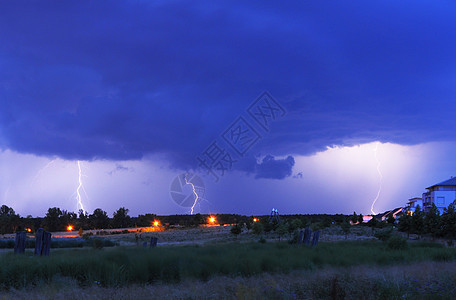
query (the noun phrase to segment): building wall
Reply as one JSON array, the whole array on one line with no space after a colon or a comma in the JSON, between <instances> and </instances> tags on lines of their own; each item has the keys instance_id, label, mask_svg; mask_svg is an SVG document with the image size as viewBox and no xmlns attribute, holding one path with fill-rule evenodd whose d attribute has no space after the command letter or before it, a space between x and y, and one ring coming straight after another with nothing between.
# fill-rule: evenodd
<instances>
[{"instance_id":1,"label":"building wall","mask_svg":"<svg viewBox=\"0 0 456 300\"><path fill-rule=\"evenodd\" d=\"M406 207L406 211L409 213L413 214L414 213L417 206L419 205L421 210L425 210L425 208L423 206L423 199L419 198L414 198L410 200L414 200L416 201L411 201L407 204L410 205Z\"/></svg>"},{"instance_id":2,"label":"building wall","mask_svg":"<svg viewBox=\"0 0 456 300\"><path fill-rule=\"evenodd\" d=\"M443 211L444 213L444 208L447 208L449 204L456 200L456 191L443 191L437 190L431 192L431 201L436 205L442 215Z\"/></svg>"}]
</instances>

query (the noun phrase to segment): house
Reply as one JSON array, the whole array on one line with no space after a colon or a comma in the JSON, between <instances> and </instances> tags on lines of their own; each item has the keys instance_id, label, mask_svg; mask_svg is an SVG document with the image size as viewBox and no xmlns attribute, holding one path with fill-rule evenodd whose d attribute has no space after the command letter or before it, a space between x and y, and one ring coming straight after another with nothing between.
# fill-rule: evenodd
<instances>
[{"instance_id":1,"label":"house","mask_svg":"<svg viewBox=\"0 0 456 300\"><path fill-rule=\"evenodd\" d=\"M400 216L397 215L402 212L403 208L401 207L397 208L396 208L387 212L381 217L381 221L387 221L387 219L391 216L395 219L396 219Z\"/></svg>"},{"instance_id":2,"label":"house","mask_svg":"<svg viewBox=\"0 0 456 300\"><path fill-rule=\"evenodd\" d=\"M420 206L421 210L424 210L423 202L423 198L417 197L415 197L408 200L407 205L408 206L404 207L404 212L406 212L408 214L413 215L417 206Z\"/></svg>"},{"instance_id":3,"label":"house","mask_svg":"<svg viewBox=\"0 0 456 300\"><path fill-rule=\"evenodd\" d=\"M452 177L452 178L437 184L431 186L427 188L428 191L424 193L422 198L423 202L424 209L427 213L433 204L435 204L441 215L444 211L444 209L448 207L452 202L456 200L456 177Z\"/></svg>"},{"instance_id":4,"label":"house","mask_svg":"<svg viewBox=\"0 0 456 300\"><path fill-rule=\"evenodd\" d=\"M370 221L373 217L374 216L367 215L363 215L363 223L366 223Z\"/></svg>"},{"instance_id":5,"label":"house","mask_svg":"<svg viewBox=\"0 0 456 300\"><path fill-rule=\"evenodd\" d=\"M376 221L380 222L386 219L383 217L391 212L391 210L388 210L388 211L381 213L378 214L373 217L377 220Z\"/></svg>"}]
</instances>

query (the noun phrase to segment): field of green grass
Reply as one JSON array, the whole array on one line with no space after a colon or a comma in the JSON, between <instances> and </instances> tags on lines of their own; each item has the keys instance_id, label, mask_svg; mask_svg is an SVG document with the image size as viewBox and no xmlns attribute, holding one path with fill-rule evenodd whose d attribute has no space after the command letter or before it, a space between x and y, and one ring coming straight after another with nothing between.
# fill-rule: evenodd
<instances>
[{"instance_id":1,"label":"field of green grass","mask_svg":"<svg viewBox=\"0 0 456 300\"><path fill-rule=\"evenodd\" d=\"M232 243L209 245L168 246L151 249L136 247L119 247L99 250L93 249L67 249L55 250L50 257L33 257L31 252L27 251L25 255L16 255L8 253L0 255L0 288L4 290L27 288L42 284L52 284L56 278L64 278L74 281L80 286L122 287L134 284L164 284L177 283L190 279L204 282L221 275L232 278L257 276L264 273L277 274L285 274L298 270L314 271L329 268L341 269L362 266L374 267L391 266L406 266L413 263L426 262L450 262L456 260L456 249L443 247L439 244L424 242L409 243L410 247L400 250L392 250L384 243L376 241L348 241L333 243L321 243L315 248L289 244L285 242L275 243Z\"/></svg>"}]
</instances>

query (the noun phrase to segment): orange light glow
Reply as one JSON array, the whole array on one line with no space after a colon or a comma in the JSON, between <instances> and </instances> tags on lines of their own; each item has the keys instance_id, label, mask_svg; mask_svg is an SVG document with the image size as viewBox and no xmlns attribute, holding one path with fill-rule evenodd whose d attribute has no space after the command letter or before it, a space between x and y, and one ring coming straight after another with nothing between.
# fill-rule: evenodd
<instances>
[{"instance_id":1,"label":"orange light glow","mask_svg":"<svg viewBox=\"0 0 456 300\"><path fill-rule=\"evenodd\" d=\"M216 222L216 218L214 216L210 216L208 219L208 223L211 224L217 223Z\"/></svg>"},{"instance_id":2,"label":"orange light glow","mask_svg":"<svg viewBox=\"0 0 456 300\"><path fill-rule=\"evenodd\" d=\"M153 224L155 226L159 226L160 224L160 222L156 220L155 220Z\"/></svg>"},{"instance_id":3,"label":"orange light glow","mask_svg":"<svg viewBox=\"0 0 456 300\"><path fill-rule=\"evenodd\" d=\"M32 231L31 228L27 228L25 229L27 232L31 232Z\"/></svg>"},{"instance_id":4,"label":"orange light glow","mask_svg":"<svg viewBox=\"0 0 456 300\"><path fill-rule=\"evenodd\" d=\"M257 222L258 220L259 219L255 218L254 217L253 222Z\"/></svg>"},{"instance_id":5,"label":"orange light glow","mask_svg":"<svg viewBox=\"0 0 456 300\"><path fill-rule=\"evenodd\" d=\"M72 231L73 230L73 226L72 225L68 225L67 227L67 231Z\"/></svg>"}]
</instances>

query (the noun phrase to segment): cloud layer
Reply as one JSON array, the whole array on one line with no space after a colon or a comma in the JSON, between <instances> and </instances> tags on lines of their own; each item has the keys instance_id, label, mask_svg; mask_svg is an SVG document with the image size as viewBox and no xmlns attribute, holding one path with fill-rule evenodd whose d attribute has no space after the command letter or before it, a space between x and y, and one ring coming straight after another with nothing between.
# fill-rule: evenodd
<instances>
[{"instance_id":1,"label":"cloud layer","mask_svg":"<svg viewBox=\"0 0 456 300\"><path fill-rule=\"evenodd\" d=\"M213 4L178 1L154 2L128 1L116 2L98 1L26 4L14 0L0 5L0 148L39 155L88 160L97 159L122 160L136 159L152 154L163 154L176 167L187 168L196 166L195 157L226 129L262 91L269 90L288 110L286 117L276 122L252 150L252 154L293 155L314 153L331 145L347 145L378 140L406 144L455 139L456 47L454 14L456 4L451 2L407 1L399 3L380 1L353 1L349 3L324 3L320 1L297 1L279 5L247 1L230 1ZM282 178L291 174L292 160L277 161L268 155L258 168L257 178Z\"/></svg>"}]
</instances>

